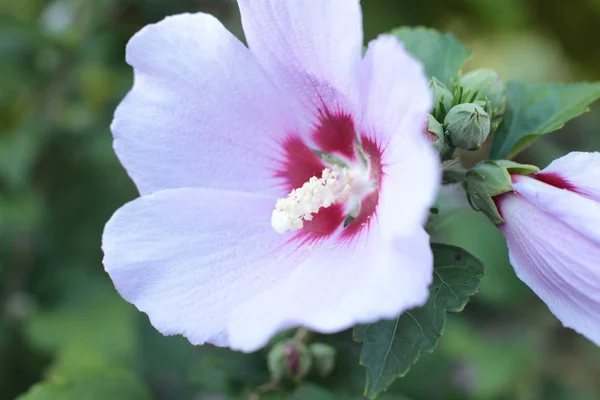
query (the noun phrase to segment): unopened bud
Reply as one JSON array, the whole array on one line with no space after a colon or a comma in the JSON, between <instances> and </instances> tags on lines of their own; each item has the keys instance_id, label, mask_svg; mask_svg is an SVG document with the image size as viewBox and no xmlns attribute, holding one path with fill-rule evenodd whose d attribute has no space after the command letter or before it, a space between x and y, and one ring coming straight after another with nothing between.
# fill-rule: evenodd
<instances>
[{"instance_id":1,"label":"unopened bud","mask_svg":"<svg viewBox=\"0 0 600 400\"><path fill-rule=\"evenodd\" d=\"M442 118L445 116L452 106L453 96L449 89L440 81L435 77L431 79L429 84L432 94L434 103L434 113Z\"/></svg>"},{"instance_id":2,"label":"unopened bud","mask_svg":"<svg viewBox=\"0 0 600 400\"><path fill-rule=\"evenodd\" d=\"M313 358L314 362L314 368L318 375L322 377L326 377L330 375L333 370L335 366L335 360L336 352L334 348L326 344L320 343L314 343L309 345L309 350Z\"/></svg>"},{"instance_id":3,"label":"unopened bud","mask_svg":"<svg viewBox=\"0 0 600 400\"><path fill-rule=\"evenodd\" d=\"M492 118L500 117L504 114L505 104L505 85L499 77L499 75L496 71L489 69L478 69L468 73L461 77L460 84L465 92L476 94L474 100L480 100L489 102Z\"/></svg>"},{"instance_id":4,"label":"unopened bud","mask_svg":"<svg viewBox=\"0 0 600 400\"><path fill-rule=\"evenodd\" d=\"M433 115L429 114L428 117L428 123L427 134L435 150L440 154L445 153L448 147L445 137L443 127Z\"/></svg>"},{"instance_id":5,"label":"unopened bud","mask_svg":"<svg viewBox=\"0 0 600 400\"><path fill-rule=\"evenodd\" d=\"M310 371L312 366L312 355L306 345L298 341L292 340L288 340L277 344L269 351L267 358L267 365L270 372L272 380L276 382L287 381L299 382L303 380Z\"/></svg>"},{"instance_id":6,"label":"unopened bud","mask_svg":"<svg viewBox=\"0 0 600 400\"><path fill-rule=\"evenodd\" d=\"M481 147L481 146L488 136L490 132L490 125L491 123L489 115L478 105L471 103L457 105L452 108L447 115L444 121L446 136L451 145L457 148L468 150L475 150Z\"/></svg>"},{"instance_id":7,"label":"unopened bud","mask_svg":"<svg viewBox=\"0 0 600 400\"><path fill-rule=\"evenodd\" d=\"M429 140L433 143L441 139L443 139L444 135L444 131L442 126L433 115L429 114L427 124L427 132Z\"/></svg>"}]
</instances>

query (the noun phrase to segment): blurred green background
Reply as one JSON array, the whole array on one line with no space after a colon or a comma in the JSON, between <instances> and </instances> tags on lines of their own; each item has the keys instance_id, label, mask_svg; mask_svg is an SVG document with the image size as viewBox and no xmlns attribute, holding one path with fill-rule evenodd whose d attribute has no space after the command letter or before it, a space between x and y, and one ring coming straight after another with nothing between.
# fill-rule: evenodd
<instances>
[{"instance_id":1,"label":"blurred green background","mask_svg":"<svg viewBox=\"0 0 600 400\"><path fill-rule=\"evenodd\" d=\"M101 265L100 239L103 226L114 210L137 194L112 151L109 126L114 108L132 84L132 72L123 60L126 41L141 27L173 13L203 11L217 15L236 35L242 33L234 0L0 0L0 399L52 400L149 399L246 399L253 389L268 380L263 351L249 356L210 347L194 347L181 337L163 337L150 326L146 317L118 297ZM462 245L486 262L487 272L480 291L461 315L451 317L436 353L424 355L408 375L397 382L383 398L420 400L439 399L573 400L600 399L600 350L569 330L563 329L537 298L516 279L509 264L501 235L481 216L463 210L437 220L436 240ZM399 25L425 25L452 32L475 51L466 69L484 66L497 68L505 79L533 81L600 80L600 0L363 0L366 40ZM325 399L360 399L365 375L358 363L359 345L352 342L350 331L322 339L340 349L334 376L292 389L294 394L269 395L264 398ZM571 150L600 150L600 110L596 109L537 143L520 156L520 160L542 166Z\"/></svg>"}]
</instances>

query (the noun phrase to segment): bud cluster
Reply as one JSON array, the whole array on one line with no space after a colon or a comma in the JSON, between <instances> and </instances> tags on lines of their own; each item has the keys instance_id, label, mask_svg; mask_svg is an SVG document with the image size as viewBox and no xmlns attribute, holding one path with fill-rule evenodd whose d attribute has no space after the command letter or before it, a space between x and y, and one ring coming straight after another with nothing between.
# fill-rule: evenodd
<instances>
[{"instance_id":1,"label":"bud cluster","mask_svg":"<svg viewBox=\"0 0 600 400\"><path fill-rule=\"evenodd\" d=\"M431 135L434 146L444 160L451 158L456 149L471 150L478 150L485 141L498 127L504 114L506 101L505 96L505 86L495 71L488 69L478 69L464 75L454 84L451 91L445 84L434 77L430 82L430 88L434 101L434 108L429 117L427 131Z\"/></svg>"},{"instance_id":2,"label":"bud cluster","mask_svg":"<svg viewBox=\"0 0 600 400\"><path fill-rule=\"evenodd\" d=\"M275 344L268 354L267 361L269 371L274 382L289 382L298 383L302 381L308 374L312 372L321 377L325 377L331 374L335 365L335 349L327 344L319 343L306 344L299 340L293 339L289 339Z\"/></svg>"}]
</instances>

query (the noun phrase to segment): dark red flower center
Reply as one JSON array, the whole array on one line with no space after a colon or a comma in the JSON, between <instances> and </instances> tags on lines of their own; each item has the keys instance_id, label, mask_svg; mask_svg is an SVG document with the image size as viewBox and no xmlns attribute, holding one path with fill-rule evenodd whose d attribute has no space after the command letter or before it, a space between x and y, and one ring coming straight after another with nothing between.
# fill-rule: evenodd
<instances>
[{"instance_id":1,"label":"dark red flower center","mask_svg":"<svg viewBox=\"0 0 600 400\"><path fill-rule=\"evenodd\" d=\"M280 163L274 175L280 179L283 188L288 192L301 187L313 177L320 177L324 169L331 167L330 161L334 158L347 165L360 165L368 170L369 178L376 189L361 197L357 214L351 215L345 204L337 203L319 210L310 221L305 221L302 228L296 232L294 239L298 239L301 244L314 244L339 232L340 241L352 240L364 229L368 229L371 221L375 217L382 177L382 147L363 129L358 127L351 114L343 112L334 112L324 109L319 111L317 122L313 127L310 137L312 143L308 144L306 140L298 134L288 135L281 143L282 155Z\"/></svg>"}]
</instances>

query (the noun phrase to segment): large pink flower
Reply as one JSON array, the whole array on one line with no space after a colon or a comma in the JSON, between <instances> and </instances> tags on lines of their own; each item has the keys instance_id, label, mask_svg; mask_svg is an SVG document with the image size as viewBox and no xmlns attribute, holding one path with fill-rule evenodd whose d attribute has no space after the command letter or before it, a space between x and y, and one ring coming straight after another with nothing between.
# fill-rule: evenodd
<instances>
[{"instance_id":1,"label":"large pink flower","mask_svg":"<svg viewBox=\"0 0 600 400\"><path fill-rule=\"evenodd\" d=\"M324 333L339 331L358 323L393 317L426 301L432 276L432 258L427 235L422 226L438 187L438 160L420 130L432 103L422 66L408 55L395 37L382 36L370 44L364 57L359 0L239 0L248 49L209 14L177 15L140 30L127 45L127 61L135 70L135 85L117 109L112 127L116 152L143 196L119 209L105 227L103 242L105 267L122 296L148 314L153 325L164 334L184 334L193 344L208 343L249 351L262 347L276 331L299 325Z\"/></svg>"},{"instance_id":2,"label":"large pink flower","mask_svg":"<svg viewBox=\"0 0 600 400\"><path fill-rule=\"evenodd\" d=\"M506 223L500 226L507 240L511 262L517 274L548 306L564 325L574 329L600 346L600 153L572 153L555 161L540 173L530 176L512 176L514 191L500 196L496 201Z\"/></svg>"}]
</instances>

